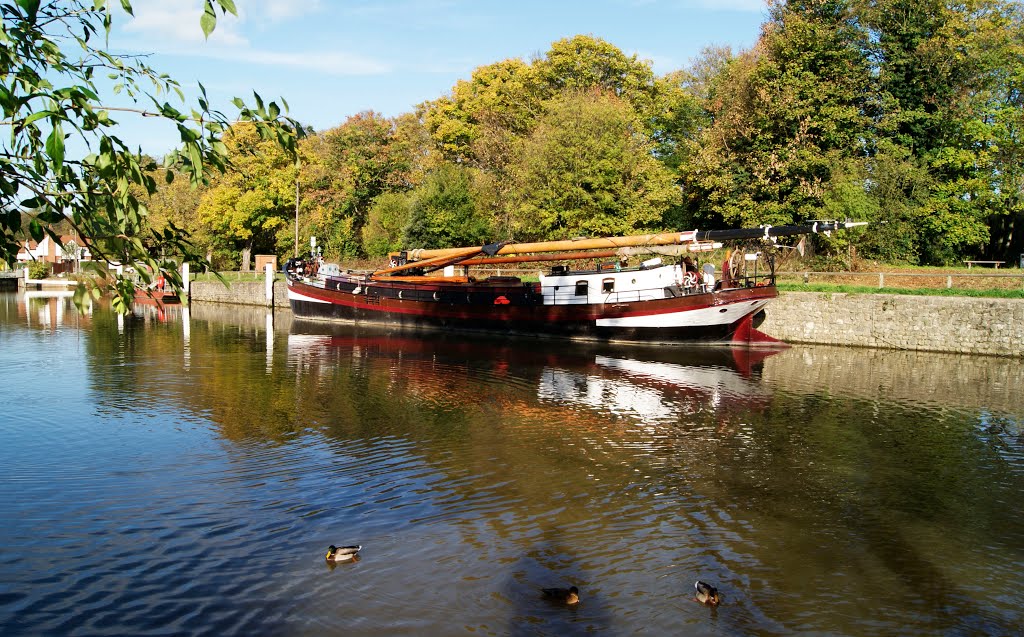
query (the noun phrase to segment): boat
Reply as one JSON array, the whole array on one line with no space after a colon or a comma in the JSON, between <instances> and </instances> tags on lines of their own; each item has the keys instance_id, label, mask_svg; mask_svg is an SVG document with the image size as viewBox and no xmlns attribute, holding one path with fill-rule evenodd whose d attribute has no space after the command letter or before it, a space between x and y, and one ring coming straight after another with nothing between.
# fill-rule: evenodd
<instances>
[{"instance_id":1,"label":"boat","mask_svg":"<svg viewBox=\"0 0 1024 637\"><path fill-rule=\"evenodd\" d=\"M137 303L160 306L167 305L176 305L181 303L180 298L178 294L171 291L153 287L155 288L137 288L134 295L134 301Z\"/></svg>"},{"instance_id":2,"label":"boat","mask_svg":"<svg viewBox=\"0 0 1024 637\"><path fill-rule=\"evenodd\" d=\"M775 247L778 237L831 232L865 224L858 222L818 221L797 225L702 231L698 230L619 237L526 243L499 243L462 248L406 250L390 254L387 266L366 273L342 269L315 256L302 260L290 259L285 266L290 306L296 318L385 324L407 328L489 332L517 336L548 336L611 342L644 343L728 343L734 345L776 345L779 341L755 329L763 319L765 306L778 295L775 283ZM526 263L553 263L546 272L537 272L536 281L508 275L473 276L483 269ZM713 263L694 265L692 257L722 249L725 241L741 242L742 247L728 251L719 271ZM565 264L584 261L587 265L574 267Z\"/></svg>"}]
</instances>

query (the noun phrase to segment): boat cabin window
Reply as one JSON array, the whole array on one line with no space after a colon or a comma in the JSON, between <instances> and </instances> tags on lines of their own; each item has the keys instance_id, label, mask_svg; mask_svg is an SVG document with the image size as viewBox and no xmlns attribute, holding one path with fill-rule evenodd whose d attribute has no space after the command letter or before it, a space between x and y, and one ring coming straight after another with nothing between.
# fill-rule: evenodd
<instances>
[{"instance_id":1,"label":"boat cabin window","mask_svg":"<svg viewBox=\"0 0 1024 637\"><path fill-rule=\"evenodd\" d=\"M615 284L615 280L612 278L605 278L602 282L602 291L605 293L609 293L614 292Z\"/></svg>"},{"instance_id":2,"label":"boat cabin window","mask_svg":"<svg viewBox=\"0 0 1024 637\"><path fill-rule=\"evenodd\" d=\"M575 289L575 296L588 296L588 282L585 280L581 280L576 282Z\"/></svg>"}]
</instances>

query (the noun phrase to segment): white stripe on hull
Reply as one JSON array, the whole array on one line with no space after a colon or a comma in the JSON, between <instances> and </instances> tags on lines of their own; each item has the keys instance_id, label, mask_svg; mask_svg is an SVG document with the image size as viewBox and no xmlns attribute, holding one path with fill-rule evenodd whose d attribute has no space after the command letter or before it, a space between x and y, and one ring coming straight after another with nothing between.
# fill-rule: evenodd
<instances>
[{"instance_id":1,"label":"white stripe on hull","mask_svg":"<svg viewBox=\"0 0 1024 637\"><path fill-rule=\"evenodd\" d=\"M660 314L604 319L597 319L596 327L697 327L717 325L729 325L749 314L756 312L767 304L767 299L751 302L743 302Z\"/></svg>"},{"instance_id":2,"label":"white stripe on hull","mask_svg":"<svg viewBox=\"0 0 1024 637\"><path fill-rule=\"evenodd\" d=\"M290 286L288 288L288 296L289 300L294 300L325 304L329 304L331 302L307 296L297 292Z\"/></svg>"}]
</instances>

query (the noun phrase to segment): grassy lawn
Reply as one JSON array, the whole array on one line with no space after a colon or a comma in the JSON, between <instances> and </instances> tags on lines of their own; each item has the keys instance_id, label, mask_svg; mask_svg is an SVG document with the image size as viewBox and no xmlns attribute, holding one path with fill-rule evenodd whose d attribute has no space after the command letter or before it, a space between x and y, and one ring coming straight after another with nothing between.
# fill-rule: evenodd
<instances>
[{"instance_id":1,"label":"grassy lawn","mask_svg":"<svg viewBox=\"0 0 1024 637\"><path fill-rule=\"evenodd\" d=\"M913 294L925 295L1010 298L1024 298L1024 271L1017 268L1001 269L987 268L909 266L869 263L862 263L858 271L820 272L811 272L807 275L796 266L786 267L779 271L777 279L779 289L790 291L812 291L860 293ZM884 281L884 287L879 287L880 281Z\"/></svg>"},{"instance_id":2,"label":"grassy lawn","mask_svg":"<svg viewBox=\"0 0 1024 637\"><path fill-rule=\"evenodd\" d=\"M265 281L265 276L263 272L249 271L250 272L230 271L219 273L229 284L235 282L261 282ZM211 282L217 282L219 281L213 273L194 273L190 276L192 281ZM284 280L284 275L280 272L274 272L274 280Z\"/></svg>"},{"instance_id":3,"label":"grassy lawn","mask_svg":"<svg viewBox=\"0 0 1024 637\"><path fill-rule=\"evenodd\" d=\"M1005 298L1024 299L1024 290L990 289L934 288L905 288L849 285L844 284L779 282L777 286L780 291L845 293L854 294L887 294L941 296L957 296L991 298Z\"/></svg>"}]
</instances>

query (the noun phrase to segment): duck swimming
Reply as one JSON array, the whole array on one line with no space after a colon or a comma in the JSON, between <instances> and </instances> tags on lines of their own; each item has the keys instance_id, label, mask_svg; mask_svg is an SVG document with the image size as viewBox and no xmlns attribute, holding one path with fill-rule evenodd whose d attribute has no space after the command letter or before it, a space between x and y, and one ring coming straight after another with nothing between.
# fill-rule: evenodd
<instances>
[{"instance_id":1,"label":"duck swimming","mask_svg":"<svg viewBox=\"0 0 1024 637\"><path fill-rule=\"evenodd\" d=\"M696 592L695 599L704 604L712 606L717 606L720 602L720 597L717 588L698 579L695 584L695 588Z\"/></svg>"},{"instance_id":2,"label":"duck swimming","mask_svg":"<svg viewBox=\"0 0 1024 637\"><path fill-rule=\"evenodd\" d=\"M358 559L358 552L362 549L361 545L337 547L330 544L326 557L327 562L339 562L352 561Z\"/></svg>"},{"instance_id":3,"label":"duck swimming","mask_svg":"<svg viewBox=\"0 0 1024 637\"><path fill-rule=\"evenodd\" d=\"M547 588L541 589L545 598L571 605L576 604L580 601L579 594L579 589L574 585L569 588Z\"/></svg>"}]
</instances>

